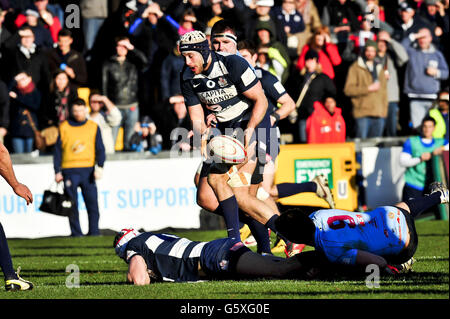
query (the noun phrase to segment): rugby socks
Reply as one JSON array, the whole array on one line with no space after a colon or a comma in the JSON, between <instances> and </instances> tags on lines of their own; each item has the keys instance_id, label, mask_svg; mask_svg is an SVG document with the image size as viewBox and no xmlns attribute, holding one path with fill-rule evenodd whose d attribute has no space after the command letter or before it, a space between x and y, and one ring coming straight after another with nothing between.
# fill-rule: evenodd
<instances>
[{"instance_id":1,"label":"rugby socks","mask_svg":"<svg viewBox=\"0 0 450 319\"><path fill-rule=\"evenodd\" d=\"M238 210L240 211L240 220L249 226L251 233L254 237L257 243L257 253L266 253L271 254L271 246L268 230L264 225L252 218L245 215L245 214L242 210Z\"/></svg>"},{"instance_id":2,"label":"rugby socks","mask_svg":"<svg viewBox=\"0 0 450 319\"><path fill-rule=\"evenodd\" d=\"M290 241L277 231L277 229L275 225L275 221L279 218L279 215L274 214L266 223L265 226L275 232L276 235L284 241L285 241L286 244L291 243Z\"/></svg>"},{"instance_id":3,"label":"rugby socks","mask_svg":"<svg viewBox=\"0 0 450 319\"><path fill-rule=\"evenodd\" d=\"M16 273L15 272L13 268L12 261L7 242L5 233L1 223L0 224L0 268L2 269L5 279L5 280L12 279L17 279Z\"/></svg>"},{"instance_id":4,"label":"rugby socks","mask_svg":"<svg viewBox=\"0 0 450 319\"><path fill-rule=\"evenodd\" d=\"M432 207L441 203L441 199L440 198L441 194L440 192L436 192L427 196L415 198L412 198L405 201L405 202L408 206L410 210L410 214L415 218L416 218L422 213Z\"/></svg>"},{"instance_id":5,"label":"rugby socks","mask_svg":"<svg viewBox=\"0 0 450 319\"><path fill-rule=\"evenodd\" d=\"M313 182L305 182L303 183L284 183L278 184L276 185L278 192L278 198L283 198L291 196L300 193L307 192L311 192L315 193L317 189L317 184Z\"/></svg>"},{"instance_id":6,"label":"rugby socks","mask_svg":"<svg viewBox=\"0 0 450 319\"><path fill-rule=\"evenodd\" d=\"M236 240L237 241L241 241L240 234L239 229L240 231L239 222L239 213L238 204L236 199L234 195L229 198L225 200L219 202L219 206L221 207L223 215L227 229L228 237Z\"/></svg>"}]
</instances>

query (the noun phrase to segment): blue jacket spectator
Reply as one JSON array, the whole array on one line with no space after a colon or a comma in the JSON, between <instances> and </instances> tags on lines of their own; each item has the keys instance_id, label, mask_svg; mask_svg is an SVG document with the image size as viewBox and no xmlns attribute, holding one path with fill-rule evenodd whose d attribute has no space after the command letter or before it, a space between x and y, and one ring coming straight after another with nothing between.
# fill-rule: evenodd
<instances>
[{"instance_id":1,"label":"blue jacket spectator","mask_svg":"<svg viewBox=\"0 0 450 319\"><path fill-rule=\"evenodd\" d=\"M406 68L404 87L404 93L407 94L411 102L411 118L413 127L418 128L437 95L440 90L441 81L447 79L449 75L448 65L443 55L432 43L432 37L430 32L427 28L423 28L418 33L414 33L404 39L401 44L406 48L409 58L409 62Z\"/></svg>"}]
</instances>

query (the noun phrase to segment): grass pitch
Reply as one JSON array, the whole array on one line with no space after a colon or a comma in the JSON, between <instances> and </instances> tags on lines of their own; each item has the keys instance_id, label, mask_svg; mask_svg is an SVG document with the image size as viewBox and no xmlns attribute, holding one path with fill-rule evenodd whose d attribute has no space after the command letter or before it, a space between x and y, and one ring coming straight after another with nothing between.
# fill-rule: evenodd
<instances>
[{"instance_id":1,"label":"grass pitch","mask_svg":"<svg viewBox=\"0 0 450 319\"><path fill-rule=\"evenodd\" d=\"M377 288L367 288L364 277L352 278L339 276L312 281L276 280L203 282L197 283L159 283L144 287L136 287L125 284L127 265L115 255L112 246L113 236L108 236L77 238L52 238L28 240L12 239L8 241L15 267L22 266L21 277L33 282L35 287L32 291L20 292L5 292L4 282L0 280L0 299L160 299L214 299L218 300L261 299L382 299L449 299L449 221L418 221L416 225L419 236L419 245L415 257L417 261L413 266L414 272L393 278L382 277ZM224 231L193 231L175 234L194 240L207 241L227 236ZM79 269L79 287L68 288L78 283L70 276L73 269Z\"/></svg>"}]
</instances>

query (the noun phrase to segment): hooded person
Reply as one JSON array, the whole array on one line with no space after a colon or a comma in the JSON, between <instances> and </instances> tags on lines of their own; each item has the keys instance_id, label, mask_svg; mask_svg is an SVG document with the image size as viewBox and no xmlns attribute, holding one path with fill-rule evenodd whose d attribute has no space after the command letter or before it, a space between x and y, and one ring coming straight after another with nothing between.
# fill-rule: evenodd
<instances>
[{"instance_id":1,"label":"hooded person","mask_svg":"<svg viewBox=\"0 0 450 319\"><path fill-rule=\"evenodd\" d=\"M276 40L275 33L275 25L270 21L265 21L259 20L255 27L256 32L255 34L254 43L257 45L259 54L266 54L267 57L266 66L260 65L263 69L269 70L273 74L278 77L281 82L284 84L289 76L289 72L291 61L286 47L280 42Z\"/></svg>"}]
</instances>

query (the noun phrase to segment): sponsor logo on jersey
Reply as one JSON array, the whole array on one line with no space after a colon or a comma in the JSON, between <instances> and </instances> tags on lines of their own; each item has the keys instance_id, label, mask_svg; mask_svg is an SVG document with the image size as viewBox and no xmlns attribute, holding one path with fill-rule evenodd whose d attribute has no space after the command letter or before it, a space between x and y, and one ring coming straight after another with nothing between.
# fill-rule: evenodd
<instances>
[{"instance_id":1,"label":"sponsor logo on jersey","mask_svg":"<svg viewBox=\"0 0 450 319\"><path fill-rule=\"evenodd\" d=\"M198 95L201 101L206 104L208 105L212 105L220 103L228 100L235 97L237 94L237 92L234 86L231 87L212 90L205 92L199 92Z\"/></svg>"}]
</instances>

